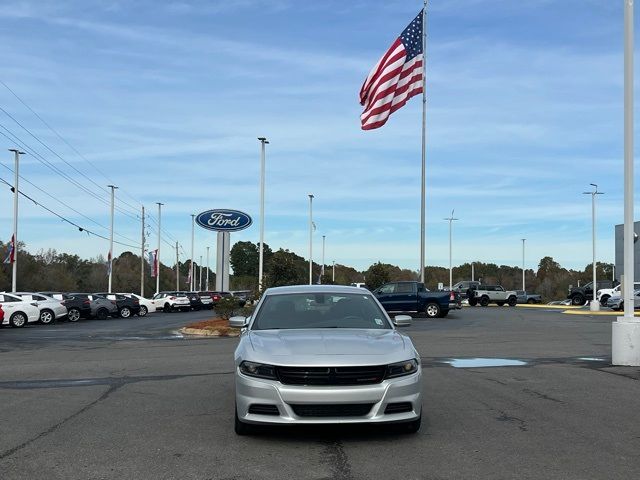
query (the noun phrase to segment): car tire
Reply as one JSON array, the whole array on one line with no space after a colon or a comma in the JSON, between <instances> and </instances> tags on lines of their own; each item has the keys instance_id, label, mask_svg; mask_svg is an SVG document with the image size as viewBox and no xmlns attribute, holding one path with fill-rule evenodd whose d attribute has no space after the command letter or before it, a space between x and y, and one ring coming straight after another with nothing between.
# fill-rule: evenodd
<instances>
[{"instance_id":1,"label":"car tire","mask_svg":"<svg viewBox=\"0 0 640 480\"><path fill-rule=\"evenodd\" d=\"M575 294L571 299L572 305L576 306L580 306L585 304L586 299L585 298L582 294Z\"/></svg>"},{"instance_id":2,"label":"car tire","mask_svg":"<svg viewBox=\"0 0 640 480\"><path fill-rule=\"evenodd\" d=\"M170 313L172 311L172 307L169 303L165 303L164 307L163 308L163 312L166 313Z\"/></svg>"},{"instance_id":3,"label":"car tire","mask_svg":"<svg viewBox=\"0 0 640 480\"><path fill-rule=\"evenodd\" d=\"M514 296L510 296L507 302L510 307L515 307L517 303L517 298Z\"/></svg>"},{"instance_id":4,"label":"car tire","mask_svg":"<svg viewBox=\"0 0 640 480\"><path fill-rule=\"evenodd\" d=\"M472 306L476 306L477 304L477 300L476 298L473 298L469 299L469 305Z\"/></svg>"},{"instance_id":5,"label":"car tire","mask_svg":"<svg viewBox=\"0 0 640 480\"><path fill-rule=\"evenodd\" d=\"M53 323L55 319L55 314L50 310L44 310L40 312L40 315L39 320L41 324L47 325Z\"/></svg>"},{"instance_id":6,"label":"car tire","mask_svg":"<svg viewBox=\"0 0 640 480\"><path fill-rule=\"evenodd\" d=\"M122 307L119 312L119 316L123 318L129 318L131 315L131 310L130 308L125 306L126 307Z\"/></svg>"},{"instance_id":7,"label":"car tire","mask_svg":"<svg viewBox=\"0 0 640 480\"><path fill-rule=\"evenodd\" d=\"M141 305L140 308L138 315L141 317L143 317L147 315L148 311L147 307L143 305Z\"/></svg>"},{"instance_id":8,"label":"car tire","mask_svg":"<svg viewBox=\"0 0 640 480\"><path fill-rule=\"evenodd\" d=\"M602 306L606 306L607 302L610 297L609 295L603 295L600 300L600 305Z\"/></svg>"},{"instance_id":9,"label":"car tire","mask_svg":"<svg viewBox=\"0 0 640 480\"><path fill-rule=\"evenodd\" d=\"M487 307L489 304L489 298L485 296L483 296L480 300L480 305L483 307Z\"/></svg>"},{"instance_id":10,"label":"car tire","mask_svg":"<svg viewBox=\"0 0 640 480\"><path fill-rule=\"evenodd\" d=\"M75 308L70 308L68 311L67 318L69 322L77 322L81 317L81 313L79 309Z\"/></svg>"},{"instance_id":11,"label":"car tire","mask_svg":"<svg viewBox=\"0 0 640 480\"><path fill-rule=\"evenodd\" d=\"M234 408L234 430L237 435L242 436L250 434L253 430L251 425L240 421L237 414L237 408Z\"/></svg>"},{"instance_id":12,"label":"car tire","mask_svg":"<svg viewBox=\"0 0 640 480\"><path fill-rule=\"evenodd\" d=\"M21 328L25 326L28 320L26 315L22 312L16 312L10 316L10 324L12 327Z\"/></svg>"},{"instance_id":13,"label":"car tire","mask_svg":"<svg viewBox=\"0 0 640 480\"><path fill-rule=\"evenodd\" d=\"M531 298L527 300L527 304L532 304L536 303L534 299L532 298Z\"/></svg>"},{"instance_id":14,"label":"car tire","mask_svg":"<svg viewBox=\"0 0 640 480\"><path fill-rule=\"evenodd\" d=\"M496 302L499 307L500 307L504 306L505 302Z\"/></svg>"},{"instance_id":15,"label":"car tire","mask_svg":"<svg viewBox=\"0 0 640 480\"><path fill-rule=\"evenodd\" d=\"M109 315L109 311L105 308L99 308L96 313L96 318L100 320L105 320L107 319Z\"/></svg>"},{"instance_id":16,"label":"car tire","mask_svg":"<svg viewBox=\"0 0 640 480\"><path fill-rule=\"evenodd\" d=\"M437 303L431 302L425 306L425 307L424 311L427 317L431 318L435 318L439 317L441 313L441 309L439 305Z\"/></svg>"},{"instance_id":17,"label":"car tire","mask_svg":"<svg viewBox=\"0 0 640 480\"><path fill-rule=\"evenodd\" d=\"M420 430L421 426L421 416L414 420L405 424L404 425L405 432L410 434L414 434L418 432Z\"/></svg>"}]
</instances>

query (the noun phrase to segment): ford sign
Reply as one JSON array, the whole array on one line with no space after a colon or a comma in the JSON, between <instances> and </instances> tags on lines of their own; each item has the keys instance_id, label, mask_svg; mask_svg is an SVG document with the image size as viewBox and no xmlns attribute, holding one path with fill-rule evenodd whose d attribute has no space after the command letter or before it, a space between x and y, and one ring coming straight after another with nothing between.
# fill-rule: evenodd
<instances>
[{"instance_id":1,"label":"ford sign","mask_svg":"<svg viewBox=\"0 0 640 480\"><path fill-rule=\"evenodd\" d=\"M224 232L231 232L243 230L252 224L252 220L250 216L243 212L235 210L219 209L215 209L213 210L208 210L197 215L195 219L196 223L205 229Z\"/></svg>"}]
</instances>

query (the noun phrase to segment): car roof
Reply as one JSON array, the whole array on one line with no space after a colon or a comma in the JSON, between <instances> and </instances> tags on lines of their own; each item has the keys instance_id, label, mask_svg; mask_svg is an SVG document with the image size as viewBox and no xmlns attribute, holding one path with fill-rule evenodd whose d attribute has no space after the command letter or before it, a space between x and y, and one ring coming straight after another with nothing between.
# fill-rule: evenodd
<instances>
[{"instance_id":1,"label":"car roof","mask_svg":"<svg viewBox=\"0 0 640 480\"><path fill-rule=\"evenodd\" d=\"M341 293L348 294L346 293L359 294L370 294L369 290L363 290L362 288L349 286L337 285L299 285L295 286L291 286L275 287L269 288L265 291L265 295L295 294L298 293Z\"/></svg>"}]
</instances>

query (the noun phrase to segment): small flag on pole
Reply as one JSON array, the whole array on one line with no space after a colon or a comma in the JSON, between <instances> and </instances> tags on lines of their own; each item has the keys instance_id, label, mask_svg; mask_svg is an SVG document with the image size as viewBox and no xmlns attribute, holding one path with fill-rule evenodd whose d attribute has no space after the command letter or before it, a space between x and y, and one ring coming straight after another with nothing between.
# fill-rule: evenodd
<instances>
[{"instance_id":1,"label":"small flag on pole","mask_svg":"<svg viewBox=\"0 0 640 480\"><path fill-rule=\"evenodd\" d=\"M370 72L360 91L360 102L364 109L361 118L361 126L364 131L378 128L385 124L391 114L405 105L410 98L423 92L423 11L420 12L395 41Z\"/></svg>"},{"instance_id":2,"label":"small flag on pole","mask_svg":"<svg viewBox=\"0 0 640 480\"><path fill-rule=\"evenodd\" d=\"M105 275L109 276L111 275L112 259L112 254L110 250L108 253L108 255L106 265L107 274Z\"/></svg>"},{"instance_id":3,"label":"small flag on pole","mask_svg":"<svg viewBox=\"0 0 640 480\"><path fill-rule=\"evenodd\" d=\"M8 249L6 258L5 258L3 263L6 264L13 264L15 260L15 242L14 240L15 238L13 234L10 241L8 244Z\"/></svg>"},{"instance_id":4,"label":"small flag on pole","mask_svg":"<svg viewBox=\"0 0 640 480\"><path fill-rule=\"evenodd\" d=\"M150 274L151 277L155 277L157 276L158 268L158 263L157 254L158 250L157 249L150 252L149 253L149 260L151 273Z\"/></svg>"}]
</instances>

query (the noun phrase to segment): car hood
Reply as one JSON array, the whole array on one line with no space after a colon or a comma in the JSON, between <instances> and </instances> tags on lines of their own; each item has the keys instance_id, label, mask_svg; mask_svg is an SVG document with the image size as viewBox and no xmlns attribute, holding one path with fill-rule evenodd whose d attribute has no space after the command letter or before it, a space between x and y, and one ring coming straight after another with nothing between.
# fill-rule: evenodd
<instances>
[{"instance_id":1,"label":"car hood","mask_svg":"<svg viewBox=\"0 0 640 480\"><path fill-rule=\"evenodd\" d=\"M239 361L246 359L259 362L280 365L322 365L326 366L341 365L383 364L406 360L415 356L415 352L410 340L394 330L338 329L302 329L298 330L250 330L243 338L239 347L240 354L236 356Z\"/></svg>"}]
</instances>

